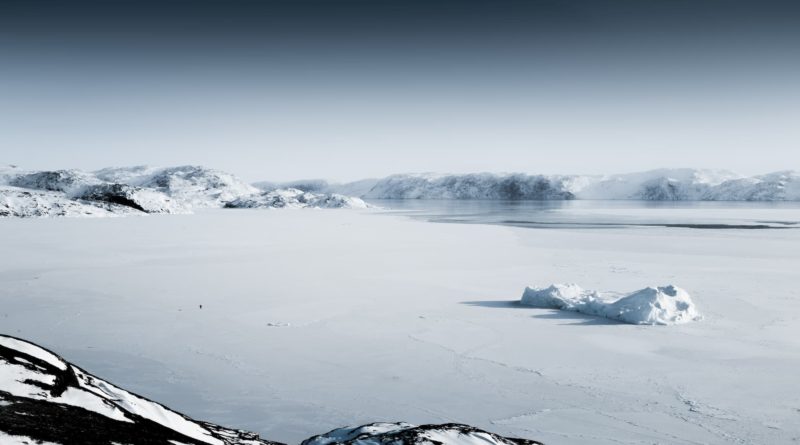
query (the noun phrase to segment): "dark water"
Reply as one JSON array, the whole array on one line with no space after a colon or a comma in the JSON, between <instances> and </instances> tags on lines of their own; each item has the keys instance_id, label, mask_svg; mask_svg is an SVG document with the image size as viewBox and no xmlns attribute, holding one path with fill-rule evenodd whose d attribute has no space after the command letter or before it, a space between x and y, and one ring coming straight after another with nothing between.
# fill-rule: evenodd
<instances>
[{"instance_id":1,"label":"dark water","mask_svg":"<svg viewBox=\"0 0 800 445\"><path fill-rule=\"evenodd\" d=\"M484 200L373 200L369 203L382 207L386 213L401 214L434 222L446 223L491 224L543 229L566 228L588 228L607 229L633 227L655 227L718 230L775 230L800 229L800 202L686 202L620 201L506 201Z\"/></svg>"}]
</instances>

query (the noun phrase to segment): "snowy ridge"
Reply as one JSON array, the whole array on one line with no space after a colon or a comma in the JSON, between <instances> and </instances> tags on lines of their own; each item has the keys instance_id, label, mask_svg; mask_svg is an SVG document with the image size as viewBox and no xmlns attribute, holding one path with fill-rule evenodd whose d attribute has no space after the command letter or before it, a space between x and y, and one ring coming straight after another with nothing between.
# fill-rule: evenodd
<instances>
[{"instance_id":1,"label":"snowy ridge","mask_svg":"<svg viewBox=\"0 0 800 445\"><path fill-rule=\"evenodd\" d=\"M109 168L98 171L96 175L102 179L152 189L163 193L191 207L222 207L225 202L245 196L257 193L258 189L242 181L232 174L213 169L197 166L183 166L155 169L142 166L128 168Z\"/></svg>"},{"instance_id":2,"label":"snowy ridge","mask_svg":"<svg viewBox=\"0 0 800 445\"><path fill-rule=\"evenodd\" d=\"M163 168L138 166L127 168L107 168L93 173L76 170L24 171L13 168L0 169L0 217L91 216L108 216L153 213L190 213L193 208L251 208L264 207L365 208L369 207L360 199L332 193L305 193L294 189L265 192L240 180L233 175L217 170L196 166L186 166Z\"/></svg>"},{"instance_id":3,"label":"snowy ridge","mask_svg":"<svg viewBox=\"0 0 800 445\"><path fill-rule=\"evenodd\" d=\"M504 437L462 424L425 425L419 426L401 422L399 423L375 423L357 427L336 429L324 434L303 441L301 445L408 445L417 444L421 445L438 444L481 445L541 445L541 443L532 440Z\"/></svg>"},{"instance_id":4,"label":"snowy ridge","mask_svg":"<svg viewBox=\"0 0 800 445\"><path fill-rule=\"evenodd\" d=\"M0 186L0 216L34 217L53 216L102 216L125 215L135 213L186 213L188 209L166 195L157 191L120 183L114 183L105 181L94 174L77 170L63 170L30 172L4 169L0 179L6 186Z\"/></svg>"},{"instance_id":5,"label":"snowy ridge","mask_svg":"<svg viewBox=\"0 0 800 445\"><path fill-rule=\"evenodd\" d=\"M520 300L521 304L541 308L547 308L578 312L590 315L603 317L631 324L666 325L682 324L698 320L702 318L690 296L685 290L671 285L660 287L648 287L623 296L616 294L583 289L575 284L554 284L545 288L527 287Z\"/></svg>"},{"instance_id":6,"label":"snowy ridge","mask_svg":"<svg viewBox=\"0 0 800 445\"><path fill-rule=\"evenodd\" d=\"M78 192L87 186L91 186L103 183L98 178L89 173L77 170L57 170L55 171L48 171L28 172L11 177L9 181L9 185L24 188L51 191L58 191L73 194Z\"/></svg>"},{"instance_id":7,"label":"snowy ridge","mask_svg":"<svg viewBox=\"0 0 800 445\"><path fill-rule=\"evenodd\" d=\"M256 434L194 420L154 402L129 392L86 372L46 349L17 338L0 335L0 443L19 444L41 443L66 445L79 444L87 445L121 443L130 445L173 444L212 445L281 445L261 438ZM430 444L455 445L541 445L537 441L501 437L466 425L454 424L416 426L404 423L380 423L353 428L342 428L305 440L304 445L350 444L367 445L390 444L395 445Z\"/></svg>"},{"instance_id":8,"label":"snowy ridge","mask_svg":"<svg viewBox=\"0 0 800 445\"><path fill-rule=\"evenodd\" d=\"M305 192L333 194L339 194L347 196L353 196L364 197L380 180L371 178L345 183L335 183L322 179L314 179L300 180L285 182L277 182L265 181L254 183L255 187L267 192L282 189L292 188L301 190Z\"/></svg>"},{"instance_id":9,"label":"snowy ridge","mask_svg":"<svg viewBox=\"0 0 800 445\"><path fill-rule=\"evenodd\" d=\"M225 204L225 208L345 208L364 209L370 207L362 199L336 194L322 194L307 192L298 189L291 188L287 189L279 189L254 195L236 199Z\"/></svg>"},{"instance_id":10,"label":"snowy ridge","mask_svg":"<svg viewBox=\"0 0 800 445\"><path fill-rule=\"evenodd\" d=\"M499 175L487 173L480 174L450 175L423 174L417 175L394 175L378 181L366 195L367 198L386 199L492 199L557 200L574 199L575 196L568 186L569 177L517 174Z\"/></svg>"},{"instance_id":11,"label":"snowy ridge","mask_svg":"<svg viewBox=\"0 0 800 445\"><path fill-rule=\"evenodd\" d=\"M0 217L41 217L52 216L81 217L105 217L131 213L136 211L120 206L86 202L71 199L61 192L31 190L14 187L0 186Z\"/></svg>"},{"instance_id":12,"label":"snowy ridge","mask_svg":"<svg viewBox=\"0 0 800 445\"><path fill-rule=\"evenodd\" d=\"M676 201L690 200L707 201L800 201L800 174L791 170L750 177L744 177L728 171L683 169L662 169L639 173L608 175L555 175L499 174L486 173L457 175L413 174L394 175L377 181L362 197L376 199L492 199L515 200L558 200L581 199ZM332 190L349 187L345 184L340 186L330 186Z\"/></svg>"}]
</instances>

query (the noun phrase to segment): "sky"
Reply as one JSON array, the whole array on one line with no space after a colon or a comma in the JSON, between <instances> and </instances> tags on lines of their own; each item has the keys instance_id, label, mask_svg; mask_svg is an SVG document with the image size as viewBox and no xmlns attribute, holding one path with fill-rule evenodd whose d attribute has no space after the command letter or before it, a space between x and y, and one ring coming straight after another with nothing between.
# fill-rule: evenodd
<instances>
[{"instance_id":1,"label":"sky","mask_svg":"<svg viewBox=\"0 0 800 445\"><path fill-rule=\"evenodd\" d=\"M198 164L230 171L249 181L319 178L350 180L406 172L618 173L665 167L719 168L754 174L800 167L800 2L719 0L539 0L521 1L361 0L73 1L5 0L0 2L0 163L35 169L77 168L90 170L109 166Z\"/></svg>"}]
</instances>

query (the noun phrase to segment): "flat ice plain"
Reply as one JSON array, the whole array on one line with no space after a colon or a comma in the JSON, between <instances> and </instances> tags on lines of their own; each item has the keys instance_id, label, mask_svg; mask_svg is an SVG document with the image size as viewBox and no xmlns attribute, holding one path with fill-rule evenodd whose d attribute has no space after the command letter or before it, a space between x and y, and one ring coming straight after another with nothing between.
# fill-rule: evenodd
<instances>
[{"instance_id":1,"label":"flat ice plain","mask_svg":"<svg viewBox=\"0 0 800 445\"><path fill-rule=\"evenodd\" d=\"M502 434L531 438L550 444L780 444L800 441L800 230L706 230L659 226L530 228L477 224L438 224L379 211L273 210L206 210L193 215L154 215L143 217L0 220L0 324L2 331L49 347L90 372L196 418L259 432L265 438L291 443L334 428L376 421L405 421L418 424L457 421ZM636 326L574 313L526 307L517 303L525 286L574 281L589 289L621 291L672 283L690 291L704 320L679 326ZM763 206L756 209L710 210L726 220L800 221L800 208ZM617 211L576 210L568 220ZM621 214L651 220L647 209L621 210Z\"/></svg>"}]
</instances>

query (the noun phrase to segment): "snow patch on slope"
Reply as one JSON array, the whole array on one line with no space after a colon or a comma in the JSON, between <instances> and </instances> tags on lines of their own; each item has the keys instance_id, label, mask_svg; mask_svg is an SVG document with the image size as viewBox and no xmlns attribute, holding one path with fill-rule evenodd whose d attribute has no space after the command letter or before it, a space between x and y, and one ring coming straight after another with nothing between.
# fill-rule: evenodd
<instances>
[{"instance_id":1,"label":"snow patch on slope","mask_svg":"<svg viewBox=\"0 0 800 445\"><path fill-rule=\"evenodd\" d=\"M53 442L48 442L36 440L29 437L16 435L9 435L4 433L0 430L0 444L7 445L60 445Z\"/></svg>"},{"instance_id":2,"label":"snow patch on slope","mask_svg":"<svg viewBox=\"0 0 800 445\"><path fill-rule=\"evenodd\" d=\"M0 335L0 346L17 351L25 355L31 356L43 361L56 368L63 371L67 369L67 363L54 354L46 350L35 345L19 339Z\"/></svg>"},{"instance_id":3,"label":"snow patch on slope","mask_svg":"<svg viewBox=\"0 0 800 445\"><path fill-rule=\"evenodd\" d=\"M535 307L556 309L583 313L589 315L598 316L633 324L664 325L682 324L702 319L690 295L685 290L671 285L660 287L649 287L621 296L617 294L586 290L575 284L554 284L545 288L527 287L522 295L521 304Z\"/></svg>"}]
</instances>

